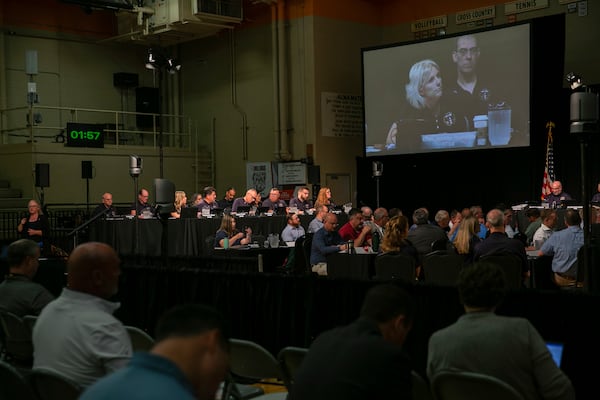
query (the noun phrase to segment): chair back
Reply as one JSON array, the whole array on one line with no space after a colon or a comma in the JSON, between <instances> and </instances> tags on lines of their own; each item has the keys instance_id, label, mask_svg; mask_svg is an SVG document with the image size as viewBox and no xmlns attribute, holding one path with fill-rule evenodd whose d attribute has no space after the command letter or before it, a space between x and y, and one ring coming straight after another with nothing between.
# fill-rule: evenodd
<instances>
[{"instance_id":1,"label":"chair back","mask_svg":"<svg viewBox=\"0 0 600 400\"><path fill-rule=\"evenodd\" d=\"M294 376L308 352L308 348L289 346L281 349L278 354L277 358L280 364L283 374L284 382L288 390L290 392L294 382Z\"/></svg>"},{"instance_id":2,"label":"chair back","mask_svg":"<svg viewBox=\"0 0 600 400\"><path fill-rule=\"evenodd\" d=\"M32 331L29 325L25 323L21 317L7 311L0 311L0 323L4 332L4 339L5 351L8 358L16 363L30 366L33 361Z\"/></svg>"},{"instance_id":3,"label":"chair back","mask_svg":"<svg viewBox=\"0 0 600 400\"><path fill-rule=\"evenodd\" d=\"M480 257L480 260L495 264L501 267L505 274L508 289L518 289L523 287L523 277L522 262L516 255L508 253L493 253L491 254Z\"/></svg>"},{"instance_id":4,"label":"chair back","mask_svg":"<svg viewBox=\"0 0 600 400\"><path fill-rule=\"evenodd\" d=\"M433 396L430 389L428 382L419 374L413 370L411 372L412 388L413 400L433 400Z\"/></svg>"},{"instance_id":5,"label":"chair back","mask_svg":"<svg viewBox=\"0 0 600 400\"><path fill-rule=\"evenodd\" d=\"M416 262L414 258L408 255L397 252L390 252L386 253L383 253L376 256L374 267L375 267L375 275L374 279L379 280L402 280L410 283L414 283L416 278Z\"/></svg>"},{"instance_id":6,"label":"chair back","mask_svg":"<svg viewBox=\"0 0 600 400\"><path fill-rule=\"evenodd\" d=\"M431 251L447 251L448 249L451 245L451 243L448 238L442 238L444 239L440 239L434 240L431 244Z\"/></svg>"},{"instance_id":7,"label":"chair back","mask_svg":"<svg viewBox=\"0 0 600 400\"><path fill-rule=\"evenodd\" d=\"M306 233L305 236L304 240L302 244L303 254L305 261L305 269L307 273L313 272L312 271L311 264L310 260L312 247L312 242L314 234L315 233Z\"/></svg>"},{"instance_id":8,"label":"chair back","mask_svg":"<svg viewBox=\"0 0 600 400\"><path fill-rule=\"evenodd\" d=\"M474 399L497 400L524 400L523 396L507 383L493 376L478 373L459 371L444 371L435 375L431 382L431 386L434 399L439 400L463 400Z\"/></svg>"},{"instance_id":9,"label":"chair back","mask_svg":"<svg viewBox=\"0 0 600 400\"><path fill-rule=\"evenodd\" d=\"M294 249L294 264L292 272L296 274L304 274L310 272L310 268L306 269L309 266L310 260L306 260L305 252L303 247L306 236L305 235L296 239Z\"/></svg>"},{"instance_id":10,"label":"chair back","mask_svg":"<svg viewBox=\"0 0 600 400\"><path fill-rule=\"evenodd\" d=\"M457 286L458 275L464 264L465 256L457 254L453 251L449 252L443 251L434 251L424 256L423 261L423 268L424 280L426 284L431 284L441 286Z\"/></svg>"},{"instance_id":11,"label":"chair back","mask_svg":"<svg viewBox=\"0 0 600 400\"><path fill-rule=\"evenodd\" d=\"M49 369L35 368L30 375L30 380L40 400L77 400L83 391L83 388L75 382L59 373Z\"/></svg>"},{"instance_id":12,"label":"chair back","mask_svg":"<svg viewBox=\"0 0 600 400\"><path fill-rule=\"evenodd\" d=\"M35 324L38 318L38 316L36 315L26 315L22 318L24 322L27 326L28 326L32 333Z\"/></svg>"},{"instance_id":13,"label":"chair back","mask_svg":"<svg viewBox=\"0 0 600 400\"><path fill-rule=\"evenodd\" d=\"M35 393L29 383L21 373L13 366L3 361L0 361L0 399L4 399L9 400L13 399L24 400L37 400Z\"/></svg>"},{"instance_id":14,"label":"chair back","mask_svg":"<svg viewBox=\"0 0 600 400\"><path fill-rule=\"evenodd\" d=\"M132 346L133 351L149 351L153 346L155 342L153 338L149 334L142 330L134 326L126 325L125 324L125 328L130 338Z\"/></svg>"},{"instance_id":15,"label":"chair back","mask_svg":"<svg viewBox=\"0 0 600 400\"><path fill-rule=\"evenodd\" d=\"M206 256L212 256L214 252L215 243L215 235L210 235L205 238L204 237L203 250L203 255Z\"/></svg>"},{"instance_id":16,"label":"chair back","mask_svg":"<svg viewBox=\"0 0 600 400\"><path fill-rule=\"evenodd\" d=\"M230 368L232 373L240 377L258 381L271 378L283 379L283 373L276 358L267 350L255 342L232 338L230 341Z\"/></svg>"}]
</instances>

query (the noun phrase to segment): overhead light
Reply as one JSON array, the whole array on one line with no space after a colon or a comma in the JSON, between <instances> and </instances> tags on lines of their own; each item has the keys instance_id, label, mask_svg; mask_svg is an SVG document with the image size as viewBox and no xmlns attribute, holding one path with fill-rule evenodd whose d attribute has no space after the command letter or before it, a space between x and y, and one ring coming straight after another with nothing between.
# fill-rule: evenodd
<instances>
[{"instance_id":1,"label":"overhead light","mask_svg":"<svg viewBox=\"0 0 600 400\"><path fill-rule=\"evenodd\" d=\"M167 70L170 74L174 74L179 71L180 71L181 67L181 65L177 60L170 58L168 60L167 58L166 65Z\"/></svg>"},{"instance_id":2,"label":"overhead light","mask_svg":"<svg viewBox=\"0 0 600 400\"><path fill-rule=\"evenodd\" d=\"M583 86L583 80L581 76L573 72L569 72L566 76L566 79L569 84L571 89L574 90L582 86Z\"/></svg>"},{"instance_id":3,"label":"overhead light","mask_svg":"<svg viewBox=\"0 0 600 400\"><path fill-rule=\"evenodd\" d=\"M146 63L145 65L147 69L153 69L151 70L157 69L158 65L158 59L155 54L154 54L152 49L149 49L147 58Z\"/></svg>"}]
</instances>

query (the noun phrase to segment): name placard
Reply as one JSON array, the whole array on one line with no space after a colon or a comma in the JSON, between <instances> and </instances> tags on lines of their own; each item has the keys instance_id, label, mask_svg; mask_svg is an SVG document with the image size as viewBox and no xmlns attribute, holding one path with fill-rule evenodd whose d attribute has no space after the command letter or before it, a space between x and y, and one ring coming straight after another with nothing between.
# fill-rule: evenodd
<instances>
[{"instance_id":1,"label":"name placard","mask_svg":"<svg viewBox=\"0 0 600 400\"><path fill-rule=\"evenodd\" d=\"M494 18L495 16L495 6L488 6L475 9L467 10L459 12L455 15L456 23L457 25L485 19Z\"/></svg>"},{"instance_id":2,"label":"name placard","mask_svg":"<svg viewBox=\"0 0 600 400\"><path fill-rule=\"evenodd\" d=\"M524 0L520 1L516 1L508 3L505 3L505 15L521 13L538 9L547 8L549 4L548 0Z\"/></svg>"},{"instance_id":3,"label":"name placard","mask_svg":"<svg viewBox=\"0 0 600 400\"><path fill-rule=\"evenodd\" d=\"M411 23L411 32L417 32L446 27L447 25L447 15L441 15L439 16L433 17L416 21Z\"/></svg>"}]
</instances>

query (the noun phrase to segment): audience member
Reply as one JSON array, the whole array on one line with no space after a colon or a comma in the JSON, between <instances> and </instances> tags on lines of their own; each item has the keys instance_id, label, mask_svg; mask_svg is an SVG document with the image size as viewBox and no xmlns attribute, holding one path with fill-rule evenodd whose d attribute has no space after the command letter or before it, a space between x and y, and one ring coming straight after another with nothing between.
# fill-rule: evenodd
<instances>
[{"instance_id":1,"label":"audience member","mask_svg":"<svg viewBox=\"0 0 600 400\"><path fill-rule=\"evenodd\" d=\"M562 190L563 189L561 181L556 180L551 183L551 193L546 196L544 200L549 204L551 208L559 208L562 202L566 200L572 200L572 196Z\"/></svg>"},{"instance_id":2,"label":"audience member","mask_svg":"<svg viewBox=\"0 0 600 400\"><path fill-rule=\"evenodd\" d=\"M305 236L305 231L300 222L299 216L295 213L287 214L287 225L283 230L281 234L281 239L285 242L294 242L300 237Z\"/></svg>"},{"instance_id":3,"label":"audience member","mask_svg":"<svg viewBox=\"0 0 600 400\"><path fill-rule=\"evenodd\" d=\"M246 192L244 196L235 199L232 206L232 212L237 212L238 208L242 206L249 207L251 209L256 206L257 191L253 188L249 188Z\"/></svg>"},{"instance_id":4,"label":"audience member","mask_svg":"<svg viewBox=\"0 0 600 400\"><path fill-rule=\"evenodd\" d=\"M339 229L339 233L343 240L353 242L354 247L359 247L371 244L371 224L364 224L364 216L359 209L354 208L350 210L348 217L348 221Z\"/></svg>"},{"instance_id":5,"label":"audience member","mask_svg":"<svg viewBox=\"0 0 600 400\"><path fill-rule=\"evenodd\" d=\"M191 198L191 202L190 202L189 206L192 207L198 208L200 203L201 202L203 198L202 193L194 193Z\"/></svg>"},{"instance_id":6,"label":"audience member","mask_svg":"<svg viewBox=\"0 0 600 400\"><path fill-rule=\"evenodd\" d=\"M290 199L289 203L289 207L296 207L299 214L303 214L306 212L310 212L314 211L313 202L309 198L310 191L308 187L304 186L298 189L296 197Z\"/></svg>"},{"instance_id":7,"label":"audience member","mask_svg":"<svg viewBox=\"0 0 600 400\"><path fill-rule=\"evenodd\" d=\"M186 193L183 191L176 191L175 194L174 206L174 210L175 211L171 212L171 217L176 218L180 218L181 216L181 209L186 207L187 205L187 200Z\"/></svg>"},{"instance_id":8,"label":"audience member","mask_svg":"<svg viewBox=\"0 0 600 400\"><path fill-rule=\"evenodd\" d=\"M216 190L213 186L208 186L203 189L203 198L201 202L197 206L200 211L206 208L210 210L220 208L216 200L217 196Z\"/></svg>"},{"instance_id":9,"label":"audience member","mask_svg":"<svg viewBox=\"0 0 600 400\"><path fill-rule=\"evenodd\" d=\"M523 277L526 278L529 276L529 268L527 260L527 256L524 243L517 239L512 239L507 236L505 232L504 213L499 209L491 209L487 215L487 221L490 227L490 235L485 239L475 246L473 260L477 261L483 256L502 253L515 255L521 262Z\"/></svg>"},{"instance_id":10,"label":"audience member","mask_svg":"<svg viewBox=\"0 0 600 400\"><path fill-rule=\"evenodd\" d=\"M226 191L223 199L219 200L218 203L218 207L224 209L228 208L231 209L236 195L236 191L234 187L229 187Z\"/></svg>"},{"instance_id":11,"label":"audience member","mask_svg":"<svg viewBox=\"0 0 600 400\"><path fill-rule=\"evenodd\" d=\"M342 399L346 400L383 399L412 399L411 371L412 367L407 354L402 347L412 327L416 307L412 299L405 290L394 284L381 284L370 288L364 299L359 318L350 324L327 331L318 336L311 346L294 378L295 381L289 396L290 400L309 400Z\"/></svg>"},{"instance_id":12,"label":"audience member","mask_svg":"<svg viewBox=\"0 0 600 400\"><path fill-rule=\"evenodd\" d=\"M541 248L542 244L554 233L554 228L555 228L558 216L556 211L551 209L544 209L541 213L541 217L542 221L541 225L535 232L533 236L533 244L537 250L538 249Z\"/></svg>"},{"instance_id":13,"label":"audience member","mask_svg":"<svg viewBox=\"0 0 600 400\"><path fill-rule=\"evenodd\" d=\"M479 227L479 222L475 217L471 216L464 219L460 222L455 241L454 242L454 248L457 254L463 255L465 258L464 263L468 264L472 263L474 255L474 248L478 245L481 240L478 235Z\"/></svg>"},{"instance_id":14,"label":"audience member","mask_svg":"<svg viewBox=\"0 0 600 400\"><path fill-rule=\"evenodd\" d=\"M463 212L463 218L465 218L469 215L472 215L478 219L480 226L479 230L479 234L478 234L481 239L485 239L488 235L488 230L485 215L481 206L477 205L473 205L469 210L469 212Z\"/></svg>"},{"instance_id":15,"label":"audience member","mask_svg":"<svg viewBox=\"0 0 600 400\"><path fill-rule=\"evenodd\" d=\"M360 210L362 214L365 221L371 221L373 216L373 211L371 208L371 207L364 205L366 206L362 206Z\"/></svg>"},{"instance_id":16,"label":"audience member","mask_svg":"<svg viewBox=\"0 0 600 400\"><path fill-rule=\"evenodd\" d=\"M244 231L238 231L236 228L236 219L232 216L228 214L224 214L221 220L220 228L217 231L215 235L214 247L219 248L228 247L224 245L227 238L230 247L232 246L247 245L251 243L252 239L251 237L252 233L252 229L249 227L245 227Z\"/></svg>"},{"instance_id":17,"label":"audience member","mask_svg":"<svg viewBox=\"0 0 600 400\"><path fill-rule=\"evenodd\" d=\"M325 205L320 206L316 207L316 214L314 218L310 221L307 231L309 233L314 233L323 227L324 218L328 212L328 207Z\"/></svg>"},{"instance_id":18,"label":"audience member","mask_svg":"<svg viewBox=\"0 0 600 400\"><path fill-rule=\"evenodd\" d=\"M28 215L20 220L17 230L22 238L30 239L37 243L44 253L48 250L49 244L45 242L49 239L50 229L48 218L43 213L40 204L35 200L33 199L28 202Z\"/></svg>"},{"instance_id":19,"label":"audience member","mask_svg":"<svg viewBox=\"0 0 600 400\"><path fill-rule=\"evenodd\" d=\"M597 188L597 193L594 194L591 200L591 202L596 203L600 202L600 183L598 183Z\"/></svg>"},{"instance_id":20,"label":"audience member","mask_svg":"<svg viewBox=\"0 0 600 400\"><path fill-rule=\"evenodd\" d=\"M377 231L382 239L383 238L385 227L387 223L390 219L388 210L384 207L376 208L373 214L372 234Z\"/></svg>"},{"instance_id":21,"label":"audience member","mask_svg":"<svg viewBox=\"0 0 600 400\"><path fill-rule=\"evenodd\" d=\"M312 271L320 275L327 275L327 255L341 251L345 251L348 247L336 229L338 225L338 220L336 215L332 213L328 213L325 215L323 228L318 230L313 237L311 246L310 261L312 267Z\"/></svg>"},{"instance_id":22,"label":"audience member","mask_svg":"<svg viewBox=\"0 0 600 400\"><path fill-rule=\"evenodd\" d=\"M96 215L102 214L106 216L113 217L117 215L117 211L113 205L113 197L111 193L106 192L102 196L102 200L100 204L94 209L91 215L93 217L98 216Z\"/></svg>"},{"instance_id":23,"label":"audience member","mask_svg":"<svg viewBox=\"0 0 600 400\"><path fill-rule=\"evenodd\" d=\"M266 207L275 213L285 212L287 215L288 209L286 202L280 198L281 194L280 190L274 187L270 189L268 198L262 201L262 207Z\"/></svg>"},{"instance_id":24,"label":"audience member","mask_svg":"<svg viewBox=\"0 0 600 400\"><path fill-rule=\"evenodd\" d=\"M0 309L14 314L20 317L27 315L38 315L41 311L50 301L54 300L54 296L46 289L41 285L32 281L37 272L39 266L40 248L37 243L29 239L20 239L11 243L7 249L7 263L9 268L9 272L2 283L0 283Z\"/></svg>"},{"instance_id":25,"label":"audience member","mask_svg":"<svg viewBox=\"0 0 600 400\"><path fill-rule=\"evenodd\" d=\"M541 226L542 222L540 210L537 208L528 208L525 213L529 223L525 231L525 234L527 239L527 243L530 244L533 242L533 237L538 228Z\"/></svg>"},{"instance_id":26,"label":"audience member","mask_svg":"<svg viewBox=\"0 0 600 400\"><path fill-rule=\"evenodd\" d=\"M409 230L408 239L416 248L419 254L420 261L424 256L432 251L432 243L441 240L448 240L446 233L438 226L429 223L429 214L427 208L418 208L413 213L413 222L416 226L415 229Z\"/></svg>"},{"instance_id":27,"label":"audience member","mask_svg":"<svg viewBox=\"0 0 600 400\"><path fill-rule=\"evenodd\" d=\"M220 383L224 380L227 371L229 346L223 318L214 308L196 304L175 306L160 318L156 330L156 343L149 352L137 352L126 367L98 381L87 389L79 399L83 400L149 400L156 399L199 400L214 400Z\"/></svg>"},{"instance_id":28,"label":"audience member","mask_svg":"<svg viewBox=\"0 0 600 400\"><path fill-rule=\"evenodd\" d=\"M503 209L504 216L505 232L508 237L511 238L515 238L515 236L518 232L518 229L513 228L513 219L512 221L513 214L512 209L508 208Z\"/></svg>"},{"instance_id":29,"label":"audience member","mask_svg":"<svg viewBox=\"0 0 600 400\"><path fill-rule=\"evenodd\" d=\"M421 277L421 261L419 257L417 249L414 246L407 238L409 231L408 219L404 216L399 215L390 219L386 226L380 248L380 253L398 252L413 257L416 263L416 277Z\"/></svg>"},{"instance_id":30,"label":"audience member","mask_svg":"<svg viewBox=\"0 0 600 400\"><path fill-rule=\"evenodd\" d=\"M584 244L584 233L580 226L582 221L578 210L566 209L564 220L567 228L558 231L551 235L543 244L540 249L539 254L541 256L545 255L552 256L552 269L554 273L554 281L559 286L574 286L576 281L578 264L577 259L577 254L579 250Z\"/></svg>"},{"instance_id":31,"label":"audience member","mask_svg":"<svg viewBox=\"0 0 600 400\"><path fill-rule=\"evenodd\" d=\"M463 219L463 215L458 210L454 209L453 209L450 214L450 221L449 223L450 229L447 234L448 237L451 242L454 242L461 222Z\"/></svg>"},{"instance_id":32,"label":"audience member","mask_svg":"<svg viewBox=\"0 0 600 400\"><path fill-rule=\"evenodd\" d=\"M138 191L137 199L135 203L131 206L130 210L130 214L138 217L143 218L147 216L153 216L155 212L154 208L148 202L149 197L149 193L147 189L143 188Z\"/></svg>"},{"instance_id":33,"label":"audience member","mask_svg":"<svg viewBox=\"0 0 600 400\"><path fill-rule=\"evenodd\" d=\"M333 211L334 207L335 209L335 205L333 202L331 198L332 196L331 191L329 187L321 187L317 196L317 198L314 205L315 209L317 208L321 205L325 205L328 207L328 211Z\"/></svg>"},{"instance_id":34,"label":"audience member","mask_svg":"<svg viewBox=\"0 0 600 400\"><path fill-rule=\"evenodd\" d=\"M450 229L450 215L447 210L442 210L437 211L434 217L434 220L439 227L447 234L449 233Z\"/></svg>"},{"instance_id":35,"label":"audience member","mask_svg":"<svg viewBox=\"0 0 600 400\"><path fill-rule=\"evenodd\" d=\"M389 209L389 217L392 218L395 216L399 215L403 215L402 209L395 207Z\"/></svg>"},{"instance_id":36,"label":"audience member","mask_svg":"<svg viewBox=\"0 0 600 400\"><path fill-rule=\"evenodd\" d=\"M483 261L462 269L459 275L458 288L460 299L466 312L453 324L436 332L430 337L428 349L427 374L430 381L440 372L450 370L474 372L493 376L509 384L527 400L540 399L575 399L574 389L569 379L554 362L543 339L532 324L526 318L500 316L495 314L496 309L503 299L507 286L504 274L500 267Z\"/></svg>"},{"instance_id":37,"label":"audience member","mask_svg":"<svg viewBox=\"0 0 600 400\"><path fill-rule=\"evenodd\" d=\"M120 260L116 252L107 244L96 242L88 242L75 247L67 261L67 286L58 298L47 305L42 311L36 322L33 330L34 362L33 368L44 368L56 371L85 387L91 384L99 378L125 366L130 360L132 353L131 341L122 323L112 315L120 304L109 301L118 292L120 269Z\"/></svg>"}]
</instances>

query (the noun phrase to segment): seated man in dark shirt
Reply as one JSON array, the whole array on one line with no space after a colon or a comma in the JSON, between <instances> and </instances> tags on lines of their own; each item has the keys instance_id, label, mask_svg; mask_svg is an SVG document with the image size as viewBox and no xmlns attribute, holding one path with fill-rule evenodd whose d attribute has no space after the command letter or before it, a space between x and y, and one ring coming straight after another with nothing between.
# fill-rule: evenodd
<instances>
[{"instance_id":1,"label":"seated man in dark shirt","mask_svg":"<svg viewBox=\"0 0 600 400\"><path fill-rule=\"evenodd\" d=\"M277 212L279 209L281 213L287 213L287 205L285 201L280 198L281 194L280 190L277 188L271 188L268 198L262 201L262 207L268 207L268 209Z\"/></svg>"},{"instance_id":2,"label":"seated man in dark shirt","mask_svg":"<svg viewBox=\"0 0 600 400\"><path fill-rule=\"evenodd\" d=\"M570 194L563 191L562 184L560 181L556 180L551 183L551 189L552 193L547 195L544 200L549 204L551 208L559 208L564 200L573 200Z\"/></svg>"},{"instance_id":3,"label":"seated man in dark shirt","mask_svg":"<svg viewBox=\"0 0 600 400\"><path fill-rule=\"evenodd\" d=\"M482 257L493 254L513 254L521 260L522 270L524 279L529 277L529 269L525 247L524 243L517 239L510 238L505 234L504 215L503 210L493 209L487 213L487 221L490 227L490 233L489 237L480 242L475 246L474 253L474 261L478 260Z\"/></svg>"},{"instance_id":4,"label":"seated man in dark shirt","mask_svg":"<svg viewBox=\"0 0 600 400\"><path fill-rule=\"evenodd\" d=\"M154 216L155 211L151 204L147 202L149 198L149 191L143 188L139 190L136 202L132 206L130 210L130 214L142 218L146 216L149 213L150 216ZM146 212L146 214L143 213Z\"/></svg>"},{"instance_id":5,"label":"seated man in dark shirt","mask_svg":"<svg viewBox=\"0 0 600 400\"><path fill-rule=\"evenodd\" d=\"M291 400L310 400L333 399L355 400L362 399L412 399L411 364L406 353L402 347L411 328L415 313L415 303L405 290L394 284L383 284L372 287L365 296L359 318L350 324L330 330L320 335L311 346L294 378L295 381L289 396Z\"/></svg>"},{"instance_id":6,"label":"seated man in dark shirt","mask_svg":"<svg viewBox=\"0 0 600 400\"><path fill-rule=\"evenodd\" d=\"M105 192L102 196L102 202L96 207L92 213L92 217L102 214L113 217L113 216L117 215L117 209L112 205L113 201L112 193Z\"/></svg>"},{"instance_id":7,"label":"seated man in dark shirt","mask_svg":"<svg viewBox=\"0 0 600 400\"><path fill-rule=\"evenodd\" d=\"M0 308L1 310L10 312L20 317L27 315L38 315L41 311L50 301L54 300L54 296L46 289L41 285L32 281L38 269L39 264L40 248L36 242L28 239L21 239L9 244L7 251L7 259L9 267L9 273L5 280L0 285Z\"/></svg>"},{"instance_id":8,"label":"seated man in dark shirt","mask_svg":"<svg viewBox=\"0 0 600 400\"><path fill-rule=\"evenodd\" d=\"M314 211L313 201L309 199L310 192L308 187L302 187L298 189L296 197L290 199L289 204L289 208L296 207L298 212L296 213L303 214L308 211Z\"/></svg>"}]
</instances>

